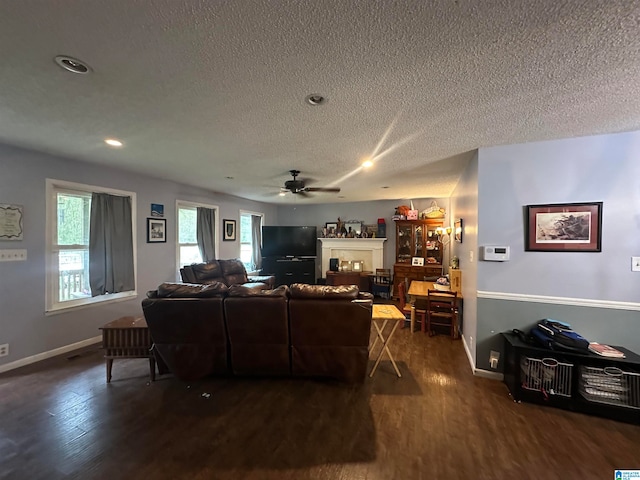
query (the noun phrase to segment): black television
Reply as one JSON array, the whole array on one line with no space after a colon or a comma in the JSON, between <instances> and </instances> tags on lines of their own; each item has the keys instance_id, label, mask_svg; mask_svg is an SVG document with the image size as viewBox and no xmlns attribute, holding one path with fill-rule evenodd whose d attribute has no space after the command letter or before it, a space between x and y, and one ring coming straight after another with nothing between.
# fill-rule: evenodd
<instances>
[{"instance_id":1,"label":"black television","mask_svg":"<svg viewBox=\"0 0 640 480\"><path fill-rule=\"evenodd\" d=\"M262 226L262 257L316 257L317 235L317 230L315 226Z\"/></svg>"}]
</instances>

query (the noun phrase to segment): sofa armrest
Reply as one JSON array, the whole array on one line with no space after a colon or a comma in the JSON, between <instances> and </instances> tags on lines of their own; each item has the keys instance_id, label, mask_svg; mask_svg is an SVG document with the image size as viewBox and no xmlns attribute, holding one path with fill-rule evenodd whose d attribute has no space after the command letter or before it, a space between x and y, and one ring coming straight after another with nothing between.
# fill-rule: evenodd
<instances>
[{"instance_id":1,"label":"sofa armrest","mask_svg":"<svg viewBox=\"0 0 640 480\"><path fill-rule=\"evenodd\" d=\"M273 275L249 275L248 277L248 281L251 282L259 282L266 283L268 287L268 289L274 289L275 287L275 276Z\"/></svg>"}]
</instances>

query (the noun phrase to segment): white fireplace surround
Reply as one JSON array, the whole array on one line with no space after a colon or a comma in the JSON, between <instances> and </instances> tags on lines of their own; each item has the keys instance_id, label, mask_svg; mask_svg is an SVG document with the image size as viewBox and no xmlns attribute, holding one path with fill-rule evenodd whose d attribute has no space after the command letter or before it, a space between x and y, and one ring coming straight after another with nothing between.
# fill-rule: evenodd
<instances>
[{"instance_id":1,"label":"white fireplace surround","mask_svg":"<svg viewBox=\"0 0 640 480\"><path fill-rule=\"evenodd\" d=\"M364 264L363 270L368 271L374 271L378 268L384 268L384 243L387 238L319 238L322 244L321 253L321 274L324 279L326 277L326 273L329 269L329 258L339 258L341 261L346 260L362 260Z\"/></svg>"}]
</instances>

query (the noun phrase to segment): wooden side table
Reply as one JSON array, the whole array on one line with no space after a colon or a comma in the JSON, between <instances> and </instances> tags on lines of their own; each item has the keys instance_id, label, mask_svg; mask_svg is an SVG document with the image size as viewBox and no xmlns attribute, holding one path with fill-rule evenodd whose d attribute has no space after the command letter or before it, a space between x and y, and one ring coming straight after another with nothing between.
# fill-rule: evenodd
<instances>
[{"instance_id":1,"label":"wooden side table","mask_svg":"<svg viewBox=\"0 0 640 480\"><path fill-rule=\"evenodd\" d=\"M125 358L149 358L150 376L151 381L155 381L155 359L151 351L152 343L146 321L144 317L125 316L112 321L101 327L103 339L103 347L105 352L107 384L111 382L113 360Z\"/></svg>"}]
</instances>

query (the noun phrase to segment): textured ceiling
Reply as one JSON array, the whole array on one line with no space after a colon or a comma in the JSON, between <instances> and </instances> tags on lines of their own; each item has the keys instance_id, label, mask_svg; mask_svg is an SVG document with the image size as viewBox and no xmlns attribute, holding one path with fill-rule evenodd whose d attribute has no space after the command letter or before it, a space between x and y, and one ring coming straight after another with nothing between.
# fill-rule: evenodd
<instances>
[{"instance_id":1,"label":"textured ceiling","mask_svg":"<svg viewBox=\"0 0 640 480\"><path fill-rule=\"evenodd\" d=\"M298 201L313 203L449 196L473 150L485 146L640 129L640 2L627 0L538 0L529 2L498 0L239 1L26 0L4 1L0 18L0 141L91 162L102 163L256 200L278 203ZM293 167L302 171L301 177L315 179L309 186L340 185L341 194L317 194L309 198L276 195ZM94 69L90 75L72 75L55 65L53 58L61 53L84 60ZM305 104L306 95L320 93L329 100L319 107ZM126 146L116 150L102 143L105 137L118 137ZM374 155L374 167L366 171L359 168L361 160Z\"/></svg>"}]
</instances>

